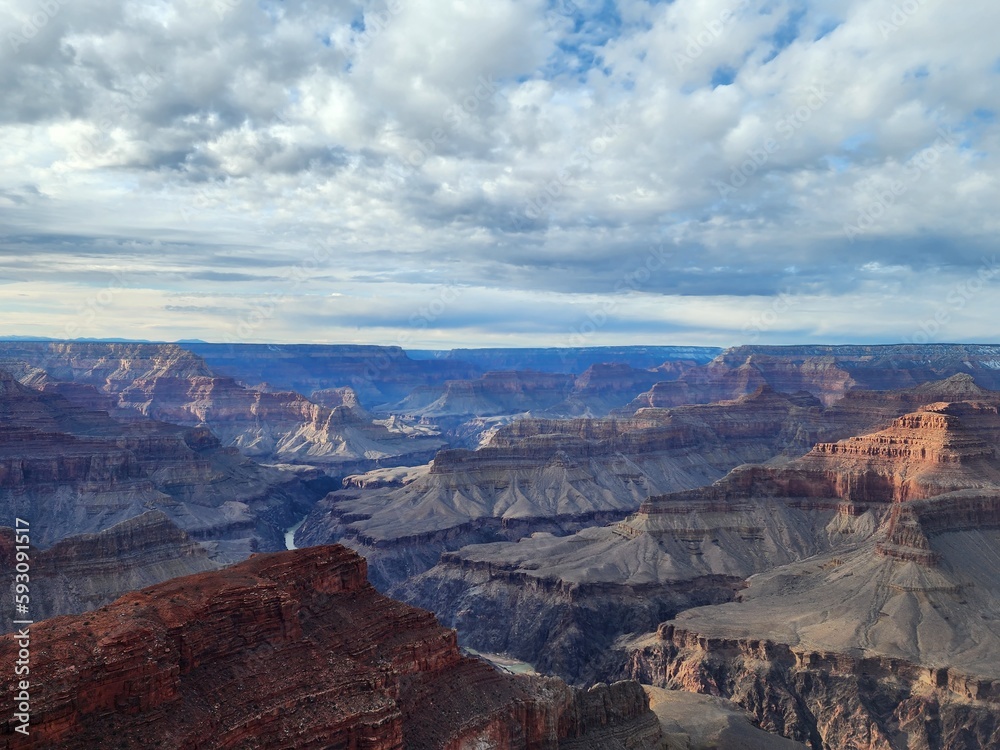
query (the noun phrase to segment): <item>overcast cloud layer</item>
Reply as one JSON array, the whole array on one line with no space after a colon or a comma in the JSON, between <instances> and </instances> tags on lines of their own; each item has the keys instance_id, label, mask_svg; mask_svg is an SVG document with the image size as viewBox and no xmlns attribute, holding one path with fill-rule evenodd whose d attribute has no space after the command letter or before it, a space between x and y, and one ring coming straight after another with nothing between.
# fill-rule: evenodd
<instances>
[{"instance_id":1,"label":"overcast cloud layer","mask_svg":"<svg viewBox=\"0 0 1000 750\"><path fill-rule=\"evenodd\" d=\"M996 341L1000 308L999 53L1000 5L992 0L677 0L673 2L564 0L412 0L320 2L253 0L7 0L0 22L0 224L0 334L232 341L368 342L412 346L791 343L798 342Z\"/></svg>"}]
</instances>

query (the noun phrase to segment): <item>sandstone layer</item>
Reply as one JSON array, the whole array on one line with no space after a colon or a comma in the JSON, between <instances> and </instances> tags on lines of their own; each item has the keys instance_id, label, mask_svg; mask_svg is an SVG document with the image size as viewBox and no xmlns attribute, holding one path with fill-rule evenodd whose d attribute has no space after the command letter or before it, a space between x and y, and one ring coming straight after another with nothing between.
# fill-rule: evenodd
<instances>
[{"instance_id":1,"label":"sandstone layer","mask_svg":"<svg viewBox=\"0 0 1000 750\"><path fill-rule=\"evenodd\" d=\"M256 556L232 568L175 579L128 595L94 612L44 621L31 628L31 732L27 738L15 733L15 720L7 715L0 724L0 737L7 748L71 750L96 747L245 748L363 748L369 750L490 748L585 750L616 747L652 750L660 745L660 729L639 684L626 682L577 691L554 679L505 675L484 662L460 655L454 632L439 627L431 614L380 596L366 581L364 560L341 546ZM18 647L16 635L0 636L0 662L13 664ZM15 693L13 676L6 671L0 679L4 696Z\"/></svg>"},{"instance_id":2,"label":"sandstone layer","mask_svg":"<svg viewBox=\"0 0 1000 750\"><path fill-rule=\"evenodd\" d=\"M476 451L451 451L439 454L430 476L402 490L375 495L336 493L319 504L303 530L303 541L319 542L338 537L373 557L377 583L396 582L421 570L441 552L457 549L462 543L513 540L537 531L565 532L567 527L522 520L535 512L539 519L569 519L553 499L569 505L568 498L583 497L591 510L632 510L650 495L703 486L738 464L801 455L819 440L834 440L885 424L925 403L961 398L996 399L997 394L978 388L969 376L961 375L944 381L893 392L852 392L832 407L825 408L809 394L779 394L765 385L747 397L711 405L642 410L626 418L564 420L522 419L499 429L486 447ZM556 563L561 554L555 545L551 562L539 551L526 553L539 563L533 576L560 575L578 562ZM403 548L425 545L421 559L405 558ZM438 598L424 602L443 614ZM754 569L743 567L735 575L748 576ZM424 534L410 541L401 538L414 533ZM390 568L400 558L407 565Z\"/></svg>"},{"instance_id":3,"label":"sandstone layer","mask_svg":"<svg viewBox=\"0 0 1000 750\"><path fill-rule=\"evenodd\" d=\"M766 384L778 391L795 392L804 389L831 405L852 389L877 390L903 389L959 374L971 375L983 388L1000 389L1000 345L935 345L835 346L744 346L728 349L706 365L686 370L673 382L662 382L638 397L625 411L631 411L646 406L663 407L730 399L749 393Z\"/></svg>"},{"instance_id":4,"label":"sandstone layer","mask_svg":"<svg viewBox=\"0 0 1000 750\"><path fill-rule=\"evenodd\" d=\"M841 500L839 515L849 516L881 506L888 508L874 534L824 553L753 575L735 602L689 610L660 625L655 635L636 638L624 646L628 673L659 685L724 696L744 707L763 727L820 748L858 747L882 750L992 747L1000 743L1000 584L1000 506L998 408L996 401L933 404L895 421L889 429L831 445L819 445L807 456L764 480L746 481L755 471L744 471L736 481L746 497L770 493L793 494L813 504L824 495Z\"/></svg>"}]
</instances>

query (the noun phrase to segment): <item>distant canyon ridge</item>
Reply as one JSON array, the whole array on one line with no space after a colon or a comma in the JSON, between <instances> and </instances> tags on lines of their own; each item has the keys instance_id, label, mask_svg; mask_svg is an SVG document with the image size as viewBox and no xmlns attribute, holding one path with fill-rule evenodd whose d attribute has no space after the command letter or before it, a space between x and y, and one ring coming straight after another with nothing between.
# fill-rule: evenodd
<instances>
[{"instance_id":1,"label":"distant canyon ridge","mask_svg":"<svg viewBox=\"0 0 1000 750\"><path fill-rule=\"evenodd\" d=\"M31 518L35 620L52 648L81 637L90 675L106 685L71 730L81 747L98 727L119 727L145 743L168 742L167 728L150 712L179 699L200 705L199 689L234 707L224 720L235 742L256 708L212 675L215 668L256 675L268 663L241 651L276 648L306 664L331 647L347 671L317 675L314 684L351 685L354 704L343 714L312 706L307 680L287 685L310 743L376 732L379 747L462 747L491 738L506 747L705 747L739 736L748 747L974 748L1000 744L1000 616L1000 564L1000 345L637 347L415 351L373 346L177 344L0 340L0 527ZM114 681L144 626L136 620L107 645L88 627L122 617L131 607L168 644L180 637L201 648L198 665L178 651L181 674L200 674L198 688L176 681L159 692L134 697ZM298 615L300 633L288 613L330 607L364 625L358 643L398 643L392 664L358 660L349 642ZM476 697L494 678L459 653L458 645L527 662L552 678L496 683L501 702ZM196 619L228 616L255 596L277 609L222 642L203 638ZM420 713L447 700L470 714L468 723L426 723ZM431 662L414 661L405 639L438 643ZM65 730L64 706L54 701L46 713L50 738ZM334 604L323 597L328 571L348 571ZM370 612L392 610L400 640L378 629ZM272 739L297 730L281 723L259 726ZM0 558L13 561L9 529L2 529ZM450 636L411 605L431 610L459 639ZM469 705L446 683L469 681ZM134 699L137 721L114 708ZM12 607L10 586L2 587L0 607ZM700 694L696 701L673 700L670 693ZM310 548L264 560L287 547Z\"/></svg>"}]
</instances>

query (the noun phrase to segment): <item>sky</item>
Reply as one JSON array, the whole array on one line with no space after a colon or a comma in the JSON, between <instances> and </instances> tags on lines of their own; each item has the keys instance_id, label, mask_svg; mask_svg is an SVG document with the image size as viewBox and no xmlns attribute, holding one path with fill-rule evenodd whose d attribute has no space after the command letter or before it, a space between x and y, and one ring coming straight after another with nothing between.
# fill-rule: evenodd
<instances>
[{"instance_id":1,"label":"sky","mask_svg":"<svg viewBox=\"0 0 1000 750\"><path fill-rule=\"evenodd\" d=\"M364 342L408 347L794 344L1000 341L1000 126L1000 4L992 0L618 0L393 0L320 2L249 0L6 0L0 30L0 335L238 342Z\"/></svg>"}]
</instances>

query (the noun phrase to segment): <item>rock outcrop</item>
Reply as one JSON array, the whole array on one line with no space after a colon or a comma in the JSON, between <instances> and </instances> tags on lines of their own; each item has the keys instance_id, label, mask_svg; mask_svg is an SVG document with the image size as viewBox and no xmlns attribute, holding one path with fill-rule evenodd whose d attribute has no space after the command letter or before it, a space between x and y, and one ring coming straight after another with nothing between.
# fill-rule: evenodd
<instances>
[{"instance_id":1,"label":"rock outcrop","mask_svg":"<svg viewBox=\"0 0 1000 750\"><path fill-rule=\"evenodd\" d=\"M665 407L735 398L753 391L765 384L779 391L792 392L806 390L831 405L853 389L876 390L904 389L960 374L972 375L983 388L1000 389L1000 345L935 345L835 346L744 346L728 349L707 365L685 370L675 381L659 383L627 406L627 412L643 407Z\"/></svg>"},{"instance_id":2,"label":"rock outcrop","mask_svg":"<svg viewBox=\"0 0 1000 750\"><path fill-rule=\"evenodd\" d=\"M341 546L257 556L230 569L184 577L127 595L95 612L39 622L30 630L30 735L16 734L17 719L5 714L0 729L5 747L70 750L99 747L269 748L366 748L370 750L493 748L587 750L614 747L654 750L660 743L660 727L639 684L625 682L578 691L554 679L505 675L484 662L460 655L454 632L439 627L431 614L380 596L366 581L364 560ZM0 662L13 664L19 647L16 635L0 636ZM0 693L16 694L15 676L7 670L0 678Z\"/></svg>"},{"instance_id":3,"label":"rock outcrop","mask_svg":"<svg viewBox=\"0 0 1000 750\"><path fill-rule=\"evenodd\" d=\"M435 610L446 624L456 627L470 646L489 652L506 652L574 682L607 677L607 651L618 636L642 629L663 612L681 613L711 598L718 604L742 596L747 579L824 554L835 560L864 544L885 564L935 565L939 555L928 540L929 528L980 527L993 519L990 497L1000 493L997 453L997 393L976 393L978 401L928 404L924 409L896 419L887 429L834 443L821 443L803 457L739 467L711 486L650 497L630 518L607 527L587 529L565 537L538 534L515 543L478 544L445 554L435 567L390 589L394 595ZM909 568L899 576L921 579L923 568ZM940 581L941 576L931 571L926 580ZM820 602L800 605L804 613ZM503 618L502 628L489 618Z\"/></svg>"},{"instance_id":4,"label":"rock outcrop","mask_svg":"<svg viewBox=\"0 0 1000 750\"><path fill-rule=\"evenodd\" d=\"M619 363L637 369L650 369L665 365L666 371L676 366L682 368L707 363L723 351L713 347L652 346L606 346L602 347L453 349L449 351L436 351L410 352L411 356L426 359L466 362L485 370L529 370L578 374L595 365L610 363ZM663 380L672 379L664 376Z\"/></svg>"},{"instance_id":5,"label":"rock outcrop","mask_svg":"<svg viewBox=\"0 0 1000 750\"><path fill-rule=\"evenodd\" d=\"M579 375L530 371L510 371L488 372L477 380L449 381L440 386L426 386L414 389L407 397L398 403L380 408L391 413L437 421L454 430L458 420L504 415L535 415L556 418L577 417L600 417L626 405L638 394L669 376L661 370L641 370L616 362L593 365Z\"/></svg>"},{"instance_id":6,"label":"rock outcrop","mask_svg":"<svg viewBox=\"0 0 1000 750\"><path fill-rule=\"evenodd\" d=\"M399 347L360 345L289 345L192 343L183 346L203 358L215 372L249 384L269 383L278 388L306 394L342 387L350 387L366 407L398 401L418 387L443 384L447 380L474 379L487 369L462 360L439 359L413 359Z\"/></svg>"},{"instance_id":7,"label":"rock outcrop","mask_svg":"<svg viewBox=\"0 0 1000 750\"><path fill-rule=\"evenodd\" d=\"M127 592L177 577L219 568L219 564L211 559L203 546L195 542L159 511L149 511L95 534L70 536L44 550L35 548L30 550L31 616L36 620L87 611L111 602ZM0 576L0 610L14 612L12 595L15 569L14 529L0 528L0 560L3 564ZM0 622L0 633L17 629L7 618Z\"/></svg>"},{"instance_id":8,"label":"rock outcrop","mask_svg":"<svg viewBox=\"0 0 1000 750\"><path fill-rule=\"evenodd\" d=\"M488 372L476 380L460 380L448 381L440 386L425 386L416 388L399 403L381 408L391 413L435 419L460 417L467 418L521 413L548 409L565 400L573 390L574 377L568 374L521 371Z\"/></svg>"},{"instance_id":9,"label":"rock outcrop","mask_svg":"<svg viewBox=\"0 0 1000 750\"><path fill-rule=\"evenodd\" d=\"M296 392L247 387L233 378L217 376L200 357L175 344L49 343L3 343L0 347L0 357L7 361L29 365L23 380L37 388L49 388L90 409L97 405L88 386L113 400L116 416L125 418L139 416L188 426L207 425L225 445L238 448L244 455L287 462L320 464L350 471L377 463L425 463L445 442L432 434L414 435L392 430L376 422L352 401L353 393L340 392L341 403L331 408L311 401ZM37 375L40 368L47 376Z\"/></svg>"},{"instance_id":10,"label":"rock outcrop","mask_svg":"<svg viewBox=\"0 0 1000 750\"><path fill-rule=\"evenodd\" d=\"M212 556L225 561L245 558L251 551L283 548L283 530L310 507L314 498L298 475L258 465L231 448L224 448L207 428L188 428L148 420L116 421L102 411L92 411L73 404L57 392L39 392L23 385L7 373L0 371L0 505L8 519L18 515L29 520L35 530L31 542L44 549L66 537L100 531L157 508L179 527L206 546Z\"/></svg>"},{"instance_id":11,"label":"rock outcrop","mask_svg":"<svg viewBox=\"0 0 1000 750\"><path fill-rule=\"evenodd\" d=\"M704 486L739 464L802 454L817 442L835 440L884 425L926 403L969 397L985 403L998 401L997 394L980 388L965 374L903 391L851 393L829 409L809 394L781 394L764 385L748 396L711 405L642 410L624 418L562 420L522 419L498 429L488 445L476 451L455 450L439 452L429 475L400 489L373 493L337 492L322 501L300 531L303 544L339 540L368 554L377 586L396 583L430 567L440 554L468 544L520 539L538 531L560 533L624 516L651 495ZM741 474L748 483L773 476L769 467L763 475ZM821 481L818 467L809 481ZM837 494L823 486L821 493ZM424 604L438 607L434 599Z\"/></svg>"},{"instance_id":12,"label":"rock outcrop","mask_svg":"<svg viewBox=\"0 0 1000 750\"><path fill-rule=\"evenodd\" d=\"M643 412L624 419L520 420L499 429L489 445L476 451L444 450L435 457L429 472L400 488L369 491L347 490L329 495L312 511L296 537L299 546L340 541L368 556L376 586L383 587L424 571L436 563L441 553L472 543L519 539L541 530L561 534L624 517L651 494L701 486L722 476L732 467L750 461L765 461L790 446L803 446L803 438L822 434L823 408L809 395L784 395L765 390L731 403Z\"/></svg>"},{"instance_id":13,"label":"rock outcrop","mask_svg":"<svg viewBox=\"0 0 1000 750\"><path fill-rule=\"evenodd\" d=\"M749 715L739 709L733 704L717 697L680 691L644 686L650 697L650 706L661 722L667 750L722 750L730 748L741 750L805 750L805 745L763 731L752 723Z\"/></svg>"},{"instance_id":14,"label":"rock outcrop","mask_svg":"<svg viewBox=\"0 0 1000 750\"><path fill-rule=\"evenodd\" d=\"M748 587L731 603L689 610L660 625L655 634L634 639L624 646L626 673L659 685L724 696L745 708L763 727L820 748L857 747L871 750L981 748L1000 744L1000 613L1000 560L1000 498L997 402L933 404L895 421L889 429L832 445L819 445L812 453L763 482L736 481L750 498L760 491L794 493L815 504L824 494L842 500L841 513L855 514L863 508L889 507L872 535L821 554L766 570L748 580Z\"/></svg>"}]
</instances>

